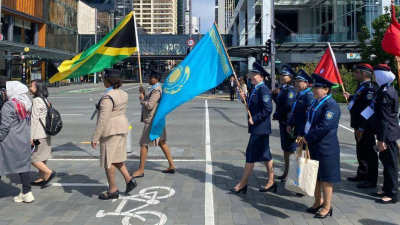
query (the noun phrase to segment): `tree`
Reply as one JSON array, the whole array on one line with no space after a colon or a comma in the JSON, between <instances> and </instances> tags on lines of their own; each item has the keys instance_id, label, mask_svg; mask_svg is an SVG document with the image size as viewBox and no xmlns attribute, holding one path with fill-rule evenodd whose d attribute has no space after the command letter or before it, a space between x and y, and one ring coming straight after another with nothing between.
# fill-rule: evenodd
<instances>
[{"instance_id":1,"label":"tree","mask_svg":"<svg viewBox=\"0 0 400 225\"><path fill-rule=\"evenodd\" d=\"M392 68L392 73L397 74L395 59L395 56L385 52L382 47L381 44L382 41L387 29L391 22L391 17L389 7L385 7L385 13L381 15L373 21L371 25L375 32L371 36L368 28L364 25L361 30L357 35L362 50L360 55L363 62L373 65L389 61L388 65ZM400 8L396 6L396 19L400 20ZM398 87L395 84L394 87Z\"/></svg>"}]
</instances>

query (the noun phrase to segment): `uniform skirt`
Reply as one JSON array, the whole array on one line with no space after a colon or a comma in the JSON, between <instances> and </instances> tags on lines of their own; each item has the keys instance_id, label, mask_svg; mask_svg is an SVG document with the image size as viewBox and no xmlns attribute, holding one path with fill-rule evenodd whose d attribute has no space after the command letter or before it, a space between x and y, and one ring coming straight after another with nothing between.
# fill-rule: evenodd
<instances>
[{"instance_id":1,"label":"uniform skirt","mask_svg":"<svg viewBox=\"0 0 400 225\"><path fill-rule=\"evenodd\" d=\"M166 131L166 127L165 125L162 133L160 137L152 141L150 139L150 132L151 124L144 124L144 128L142 134L139 144L142 146L154 147L159 145L159 141L165 141L167 140Z\"/></svg>"},{"instance_id":2,"label":"uniform skirt","mask_svg":"<svg viewBox=\"0 0 400 225\"><path fill-rule=\"evenodd\" d=\"M251 134L248 145L246 151L246 163L248 163L263 162L272 160L272 157L269 144L269 135L259 135Z\"/></svg>"},{"instance_id":3,"label":"uniform skirt","mask_svg":"<svg viewBox=\"0 0 400 225\"><path fill-rule=\"evenodd\" d=\"M46 161L52 158L51 151L51 136L46 137L48 138L38 139L40 143L37 147L36 145L35 151L32 153L31 158L31 163L34 163Z\"/></svg>"},{"instance_id":4,"label":"uniform skirt","mask_svg":"<svg viewBox=\"0 0 400 225\"><path fill-rule=\"evenodd\" d=\"M279 122L280 137L281 143L281 147L283 151L288 152L295 152L297 147L298 147L297 142L296 144L295 139L290 136L287 132L287 124L285 123Z\"/></svg>"},{"instance_id":5,"label":"uniform skirt","mask_svg":"<svg viewBox=\"0 0 400 225\"><path fill-rule=\"evenodd\" d=\"M332 183L337 183L341 181L340 168L340 154L339 152L334 154L328 155L320 155L318 151L320 151L317 149L315 150L311 148L310 151L310 158L314 160L318 160L319 161L319 165L318 174L317 180L320 181Z\"/></svg>"},{"instance_id":6,"label":"uniform skirt","mask_svg":"<svg viewBox=\"0 0 400 225\"><path fill-rule=\"evenodd\" d=\"M112 135L107 137L101 138L100 139L100 167L109 169L110 168L112 163L117 163L124 162L127 158L126 146L127 140L126 141L127 135L125 134L120 134L116 135Z\"/></svg>"}]
</instances>

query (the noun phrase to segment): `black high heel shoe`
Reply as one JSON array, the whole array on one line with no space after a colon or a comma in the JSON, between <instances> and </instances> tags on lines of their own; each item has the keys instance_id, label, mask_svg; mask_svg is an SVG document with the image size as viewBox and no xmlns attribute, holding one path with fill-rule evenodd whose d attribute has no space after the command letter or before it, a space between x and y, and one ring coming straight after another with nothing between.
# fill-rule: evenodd
<instances>
[{"instance_id":1,"label":"black high heel shoe","mask_svg":"<svg viewBox=\"0 0 400 225\"><path fill-rule=\"evenodd\" d=\"M244 195L245 193L246 195L248 187L247 183L244 187L239 190L234 189L230 189L230 192L237 194L241 193L242 191Z\"/></svg>"},{"instance_id":2,"label":"black high heel shoe","mask_svg":"<svg viewBox=\"0 0 400 225\"><path fill-rule=\"evenodd\" d=\"M119 198L119 190L115 191L117 192L111 193L110 194L107 190L106 194L102 193L103 194L100 194L98 198L102 200L117 199Z\"/></svg>"},{"instance_id":3,"label":"black high heel shoe","mask_svg":"<svg viewBox=\"0 0 400 225\"><path fill-rule=\"evenodd\" d=\"M321 219L325 219L329 214L332 218L333 212L333 208L331 207L328 213L325 215L320 214L320 212L316 213L314 217L314 218Z\"/></svg>"},{"instance_id":4,"label":"black high heel shoe","mask_svg":"<svg viewBox=\"0 0 400 225\"><path fill-rule=\"evenodd\" d=\"M316 208L311 207L307 209L306 208L306 212L314 214L318 212L323 206L323 204L322 204Z\"/></svg>"},{"instance_id":5,"label":"black high heel shoe","mask_svg":"<svg viewBox=\"0 0 400 225\"><path fill-rule=\"evenodd\" d=\"M277 191L277 185L276 181L273 185L266 189L264 187L260 189L259 188L259 192L272 192L272 190L275 194Z\"/></svg>"}]
</instances>

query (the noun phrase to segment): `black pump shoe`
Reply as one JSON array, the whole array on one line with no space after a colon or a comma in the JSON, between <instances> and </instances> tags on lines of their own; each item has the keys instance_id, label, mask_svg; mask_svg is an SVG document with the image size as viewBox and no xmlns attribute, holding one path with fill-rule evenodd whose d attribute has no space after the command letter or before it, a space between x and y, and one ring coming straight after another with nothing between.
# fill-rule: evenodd
<instances>
[{"instance_id":1,"label":"black pump shoe","mask_svg":"<svg viewBox=\"0 0 400 225\"><path fill-rule=\"evenodd\" d=\"M142 178L146 175L143 173L141 175L133 176L133 178Z\"/></svg>"},{"instance_id":2,"label":"black pump shoe","mask_svg":"<svg viewBox=\"0 0 400 225\"><path fill-rule=\"evenodd\" d=\"M238 194L242 192L244 193L242 194L246 194L247 192L248 186L247 183L244 187L239 190L234 189L230 189L230 192Z\"/></svg>"},{"instance_id":3,"label":"black pump shoe","mask_svg":"<svg viewBox=\"0 0 400 225\"><path fill-rule=\"evenodd\" d=\"M385 201L382 199L378 199L374 201L377 203L384 204L394 204L398 202L398 200L397 199L393 199L386 201Z\"/></svg>"},{"instance_id":4,"label":"black pump shoe","mask_svg":"<svg viewBox=\"0 0 400 225\"><path fill-rule=\"evenodd\" d=\"M100 194L98 198L102 200L117 199L119 198L119 190L117 190L117 191L113 193L109 193L107 190L106 194L107 194L106 196L103 192L101 195Z\"/></svg>"},{"instance_id":5,"label":"black pump shoe","mask_svg":"<svg viewBox=\"0 0 400 225\"><path fill-rule=\"evenodd\" d=\"M322 204L316 208L311 207L307 209L306 208L306 212L314 214L318 212L323 206L323 204Z\"/></svg>"},{"instance_id":6,"label":"black pump shoe","mask_svg":"<svg viewBox=\"0 0 400 225\"><path fill-rule=\"evenodd\" d=\"M329 214L332 218L333 212L333 208L331 207L328 213L325 215L320 214L319 212L315 214L314 218L321 219L325 219Z\"/></svg>"},{"instance_id":7,"label":"black pump shoe","mask_svg":"<svg viewBox=\"0 0 400 225\"><path fill-rule=\"evenodd\" d=\"M276 181L273 185L266 189L264 187L260 189L259 188L259 192L272 192L272 190L275 194L277 191L277 185Z\"/></svg>"},{"instance_id":8,"label":"black pump shoe","mask_svg":"<svg viewBox=\"0 0 400 225\"><path fill-rule=\"evenodd\" d=\"M137 183L134 178L130 178L132 179L127 183L126 188L125 194L127 194L133 190L133 189L137 187Z\"/></svg>"},{"instance_id":9,"label":"black pump shoe","mask_svg":"<svg viewBox=\"0 0 400 225\"><path fill-rule=\"evenodd\" d=\"M42 181L36 182L35 181L31 182L31 186L42 186L44 182L43 179Z\"/></svg>"}]
</instances>

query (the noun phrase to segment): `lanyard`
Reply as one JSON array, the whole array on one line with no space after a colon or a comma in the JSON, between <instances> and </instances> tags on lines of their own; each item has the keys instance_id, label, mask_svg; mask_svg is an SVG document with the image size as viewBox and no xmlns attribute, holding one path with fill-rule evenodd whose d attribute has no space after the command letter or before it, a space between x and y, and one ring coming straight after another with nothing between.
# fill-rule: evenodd
<instances>
[{"instance_id":1,"label":"lanyard","mask_svg":"<svg viewBox=\"0 0 400 225\"><path fill-rule=\"evenodd\" d=\"M293 105L291 112L293 113L296 106L297 102L301 97L302 96L306 93L306 92L311 90L311 88L309 88L305 90L300 93L295 102Z\"/></svg>"},{"instance_id":2,"label":"lanyard","mask_svg":"<svg viewBox=\"0 0 400 225\"><path fill-rule=\"evenodd\" d=\"M252 97L255 92L260 85L264 84L264 82L261 83L256 85L251 94L249 98L249 102L248 100L249 104L248 102L248 108L250 106L251 100Z\"/></svg>"},{"instance_id":3,"label":"lanyard","mask_svg":"<svg viewBox=\"0 0 400 225\"><path fill-rule=\"evenodd\" d=\"M158 83L154 85L148 90L148 94L149 93L157 87L160 83Z\"/></svg>"},{"instance_id":4,"label":"lanyard","mask_svg":"<svg viewBox=\"0 0 400 225\"><path fill-rule=\"evenodd\" d=\"M318 100L314 100L314 101L310 107L309 111L308 112L308 121L310 121L311 124L312 124L315 113L320 106L328 99L331 98L332 95L330 94L321 101L314 110L311 118L311 122L310 120L309 117L310 119L310 115L309 115L312 108L317 101L318 103Z\"/></svg>"},{"instance_id":5,"label":"lanyard","mask_svg":"<svg viewBox=\"0 0 400 225\"><path fill-rule=\"evenodd\" d=\"M356 98L357 98L359 93L366 87L364 86L363 86L358 90L356 92L353 100L355 103Z\"/></svg>"},{"instance_id":6,"label":"lanyard","mask_svg":"<svg viewBox=\"0 0 400 225\"><path fill-rule=\"evenodd\" d=\"M109 87L106 91L106 93L115 88L112 87Z\"/></svg>"}]
</instances>

